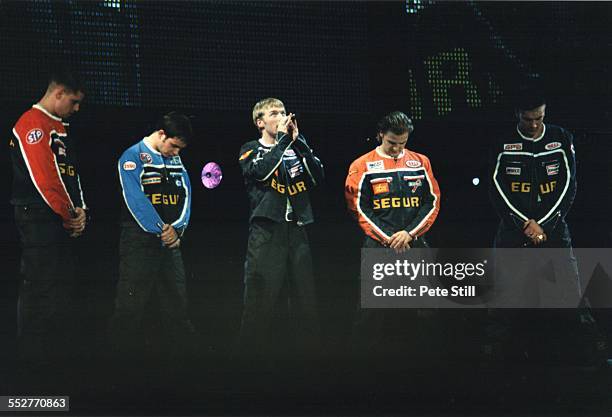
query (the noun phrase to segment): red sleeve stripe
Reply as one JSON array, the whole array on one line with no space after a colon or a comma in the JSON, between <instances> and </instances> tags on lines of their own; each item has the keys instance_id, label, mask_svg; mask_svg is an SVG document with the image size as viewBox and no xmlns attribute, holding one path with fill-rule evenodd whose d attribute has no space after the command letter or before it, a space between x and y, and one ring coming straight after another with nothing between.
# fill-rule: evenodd
<instances>
[{"instance_id":1,"label":"red sleeve stripe","mask_svg":"<svg viewBox=\"0 0 612 417\"><path fill-rule=\"evenodd\" d=\"M67 206L74 207L73 203L61 178L61 174L57 162L56 158L52 151L50 151L51 141L51 135L49 135L49 153L51 154L53 163L59 182L61 185L65 195L59 195L59 201L56 208L45 193L41 190L41 184L37 181L37 177L34 172L29 160L22 141L15 128L14 127L13 133L18 140L20 150L32 181L35 187L45 202L53 211L62 216L62 218L67 219L71 217Z\"/></svg>"}]
</instances>

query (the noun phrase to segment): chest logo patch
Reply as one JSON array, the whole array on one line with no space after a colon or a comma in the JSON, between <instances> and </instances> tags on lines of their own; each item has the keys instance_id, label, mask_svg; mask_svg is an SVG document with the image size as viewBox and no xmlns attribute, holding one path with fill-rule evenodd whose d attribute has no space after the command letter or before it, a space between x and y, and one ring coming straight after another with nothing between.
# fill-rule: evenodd
<instances>
[{"instance_id":1,"label":"chest logo patch","mask_svg":"<svg viewBox=\"0 0 612 417\"><path fill-rule=\"evenodd\" d=\"M391 178L378 178L370 181L372 186L372 191L374 195L382 194L384 193L388 193L390 190L389 183L391 182Z\"/></svg>"},{"instance_id":2,"label":"chest logo patch","mask_svg":"<svg viewBox=\"0 0 612 417\"><path fill-rule=\"evenodd\" d=\"M389 192L389 183L385 182L379 182L381 183L372 184L372 189L374 194L376 195Z\"/></svg>"},{"instance_id":3,"label":"chest logo patch","mask_svg":"<svg viewBox=\"0 0 612 417\"><path fill-rule=\"evenodd\" d=\"M407 185L412 188L411 189L412 193L416 192L418 188L422 186L422 181L425 177L422 175L420 176L404 176L403 178L406 182L407 180Z\"/></svg>"},{"instance_id":4,"label":"chest logo patch","mask_svg":"<svg viewBox=\"0 0 612 417\"><path fill-rule=\"evenodd\" d=\"M59 147L66 148L66 146L64 142L58 137L53 137L53 143L55 144Z\"/></svg>"},{"instance_id":5,"label":"chest logo patch","mask_svg":"<svg viewBox=\"0 0 612 417\"><path fill-rule=\"evenodd\" d=\"M561 147L561 143L559 142L552 142L545 145L545 149L548 150L552 150L557 149Z\"/></svg>"},{"instance_id":6,"label":"chest logo patch","mask_svg":"<svg viewBox=\"0 0 612 417\"><path fill-rule=\"evenodd\" d=\"M521 168L519 167L506 167L506 174L509 175L517 175L515 176L521 175Z\"/></svg>"},{"instance_id":7,"label":"chest logo patch","mask_svg":"<svg viewBox=\"0 0 612 417\"><path fill-rule=\"evenodd\" d=\"M366 165L368 171L375 170L383 170L384 168L384 161L382 160L376 160L378 161L367 162Z\"/></svg>"},{"instance_id":8,"label":"chest logo patch","mask_svg":"<svg viewBox=\"0 0 612 417\"><path fill-rule=\"evenodd\" d=\"M407 160L406 162L406 166L410 168L417 168L422 166L421 162L416 160Z\"/></svg>"},{"instance_id":9,"label":"chest logo patch","mask_svg":"<svg viewBox=\"0 0 612 417\"><path fill-rule=\"evenodd\" d=\"M148 153L143 153L145 152L141 153L140 152L139 158L140 156L140 160L144 163L152 163L152 156Z\"/></svg>"},{"instance_id":10,"label":"chest logo patch","mask_svg":"<svg viewBox=\"0 0 612 417\"><path fill-rule=\"evenodd\" d=\"M546 169L548 177L549 176L558 175L559 171L560 163L557 162L552 164L546 165Z\"/></svg>"},{"instance_id":11,"label":"chest logo patch","mask_svg":"<svg viewBox=\"0 0 612 417\"><path fill-rule=\"evenodd\" d=\"M504 144L504 151L519 151L523 149L523 147L522 143L514 143L512 144Z\"/></svg>"},{"instance_id":12,"label":"chest logo patch","mask_svg":"<svg viewBox=\"0 0 612 417\"><path fill-rule=\"evenodd\" d=\"M44 134L42 130L36 128L29 131L26 135L26 142L29 144L35 144L41 141L44 136Z\"/></svg>"}]
</instances>

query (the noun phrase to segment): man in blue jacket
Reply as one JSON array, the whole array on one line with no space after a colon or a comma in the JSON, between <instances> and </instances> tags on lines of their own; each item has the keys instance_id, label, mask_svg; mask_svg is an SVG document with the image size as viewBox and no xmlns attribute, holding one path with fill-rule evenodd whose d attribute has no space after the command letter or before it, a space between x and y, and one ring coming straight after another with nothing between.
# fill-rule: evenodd
<instances>
[{"instance_id":1,"label":"man in blue jacket","mask_svg":"<svg viewBox=\"0 0 612 417\"><path fill-rule=\"evenodd\" d=\"M165 326L172 334L174 344L186 343L194 333L194 329L188 317L184 267L180 248L182 236L189 222L191 201L191 187L189 177L178 154L186 147L192 134L192 128L189 118L177 112L170 112L159 121L154 132L126 150L119 159L118 168L124 202L121 223L119 280L116 295L115 312L110 325L115 347L136 354L144 339L142 335L142 320L145 307L151 295L157 292Z\"/></svg>"}]
</instances>

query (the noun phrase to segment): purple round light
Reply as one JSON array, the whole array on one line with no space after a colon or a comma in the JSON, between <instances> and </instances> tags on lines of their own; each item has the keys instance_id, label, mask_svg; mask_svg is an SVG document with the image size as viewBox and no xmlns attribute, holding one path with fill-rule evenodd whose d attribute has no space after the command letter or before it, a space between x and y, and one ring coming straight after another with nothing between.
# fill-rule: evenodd
<instances>
[{"instance_id":1,"label":"purple round light","mask_svg":"<svg viewBox=\"0 0 612 417\"><path fill-rule=\"evenodd\" d=\"M205 187L209 189L213 189L217 187L220 183L222 179L222 172L220 167L217 163L213 162L208 162L203 168L201 173L201 177L202 183Z\"/></svg>"}]
</instances>

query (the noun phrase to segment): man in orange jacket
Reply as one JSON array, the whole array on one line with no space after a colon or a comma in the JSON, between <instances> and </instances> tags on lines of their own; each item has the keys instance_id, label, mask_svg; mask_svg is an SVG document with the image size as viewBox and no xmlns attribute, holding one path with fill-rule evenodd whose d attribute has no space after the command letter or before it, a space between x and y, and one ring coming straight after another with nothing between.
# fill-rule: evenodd
<instances>
[{"instance_id":1,"label":"man in orange jacket","mask_svg":"<svg viewBox=\"0 0 612 417\"><path fill-rule=\"evenodd\" d=\"M373 150L355 160L350 166L345 185L345 196L349 210L357 220L366 235L363 248L375 248L388 247L400 253L412 247L428 247L424 236L436 219L440 208L440 192L438 184L433 174L429 159L425 156L405 148L409 136L413 130L412 120L405 114L396 110L379 120L377 138L380 144ZM385 315L383 310L369 309L359 309L353 330L353 349L358 354L368 354L382 338Z\"/></svg>"},{"instance_id":2,"label":"man in orange jacket","mask_svg":"<svg viewBox=\"0 0 612 417\"><path fill-rule=\"evenodd\" d=\"M429 159L425 156L405 148L409 136L413 129L412 122L404 113L397 111L387 115L379 122L377 139L381 143L376 148L355 160L350 166L345 186L345 195L348 207L366 235L364 247L390 247L400 252L412 247L426 246L423 236L429 229L437 217L440 206L440 192L437 181L434 177Z\"/></svg>"}]
</instances>

